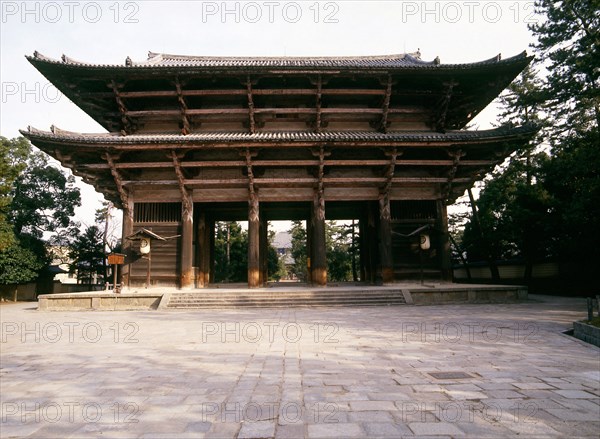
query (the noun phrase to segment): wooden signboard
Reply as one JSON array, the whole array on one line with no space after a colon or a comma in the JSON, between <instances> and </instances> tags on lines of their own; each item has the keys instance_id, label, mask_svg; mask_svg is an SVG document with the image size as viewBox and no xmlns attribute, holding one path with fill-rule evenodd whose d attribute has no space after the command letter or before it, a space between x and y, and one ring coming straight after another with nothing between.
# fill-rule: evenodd
<instances>
[{"instance_id":1,"label":"wooden signboard","mask_svg":"<svg viewBox=\"0 0 600 439\"><path fill-rule=\"evenodd\" d=\"M123 265L124 263L125 255L123 254L116 253L112 253L108 255L108 264L111 265Z\"/></svg>"}]
</instances>

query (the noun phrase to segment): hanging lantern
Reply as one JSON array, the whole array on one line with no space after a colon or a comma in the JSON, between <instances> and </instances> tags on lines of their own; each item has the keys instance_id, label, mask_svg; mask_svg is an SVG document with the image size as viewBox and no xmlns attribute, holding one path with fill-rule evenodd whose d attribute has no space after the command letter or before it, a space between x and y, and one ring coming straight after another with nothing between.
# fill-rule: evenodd
<instances>
[{"instance_id":1,"label":"hanging lantern","mask_svg":"<svg viewBox=\"0 0 600 439\"><path fill-rule=\"evenodd\" d=\"M140 253L144 255L149 254L151 246L150 245L150 239L148 238L141 238L140 241Z\"/></svg>"},{"instance_id":2,"label":"hanging lantern","mask_svg":"<svg viewBox=\"0 0 600 439\"><path fill-rule=\"evenodd\" d=\"M430 238L428 234L420 234L420 247L422 250L426 250L430 249Z\"/></svg>"}]
</instances>

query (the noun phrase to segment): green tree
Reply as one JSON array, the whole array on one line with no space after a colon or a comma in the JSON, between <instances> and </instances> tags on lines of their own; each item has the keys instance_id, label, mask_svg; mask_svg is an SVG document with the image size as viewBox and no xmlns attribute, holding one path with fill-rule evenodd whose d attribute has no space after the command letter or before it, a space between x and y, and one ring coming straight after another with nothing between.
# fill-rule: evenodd
<instances>
[{"instance_id":1,"label":"green tree","mask_svg":"<svg viewBox=\"0 0 600 439\"><path fill-rule=\"evenodd\" d=\"M14 182L25 168L27 158L31 152L31 147L28 141L22 137L11 139L0 137L0 252L15 244L16 241L12 225L8 221L10 210Z\"/></svg>"},{"instance_id":2,"label":"green tree","mask_svg":"<svg viewBox=\"0 0 600 439\"><path fill-rule=\"evenodd\" d=\"M19 236L23 234L27 234L41 239L45 232L55 232L72 224L71 219L74 214L74 208L81 205L80 192L76 186L74 177L65 175L61 170L49 164L48 156L41 152L37 152L30 156L27 162L27 166L15 181L13 186L9 220L13 225L15 234Z\"/></svg>"},{"instance_id":3,"label":"green tree","mask_svg":"<svg viewBox=\"0 0 600 439\"><path fill-rule=\"evenodd\" d=\"M63 172L49 164L47 156L40 152L33 153L29 142L24 138L7 139L0 136L0 274L0 284L32 282L42 274L49 274L44 269L50 261L46 246L45 238L56 236L74 225L70 219L76 206L80 205L79 189L74 186L74 177L67 177Z\"/></svg>"},{"instance_id":4,"label":"green tree","mask_svg":"<svg viewBox=\"0 0 600 439\"><path fill-rule=\"evenodd\" d=\"M278 281L287 274L286 271L283 260L279 256L277 251L273 245L273 240L276 234L274 231L270 230L268 237L269 246L267 250L268 252L267 257L267 261L268 281Z\"/></svg>"},{"instance_id":5,"label":"green tree","mask_svg":"<svg viewBox=\"0 0 600 439\"><path fill-rule=\"evenodd\" d=\"M551 214L547 219L551 234L549 244L561 263L563 274L568 280L592 288L597 288L597 270L600 265L600 230L598 223L600 216L600 141L597 131L584 136L576 136L562 140L561 147L544 167L545 176L543 185L550 195Z\"/></svg>"},{"instance_id":6,"label":"green tree","mask_svg":"<svg viewBox=\"0 0 600 439\"><path fill-rule=\"evenodd\" d=\"M536 4L537 12L546 18L530 28L537 40L534 46L540 64L547 67L547 74L542 87L545 100L544 107L551 122L546 129L546 134L551 147L551 159L544 163L542 170L542 186L549 193L550 207L547 222L549 229L549 241L554 253L562 263L563 276L571 281L580 281L590 286L596 285L595 273L600 263L600 234L598 228L600 189L600 17L600 0L564 0L560 1L538 0Z\"/></svg>"},{"instance_id":7,"label":"green tree","mask_svg":"<svg viewBox=\"0 0 600 439\"><path fill-rule=\"evenodd\" d=\"M547 154L538 147L541 139L538 135L526 147L513 153L505 163L496 170L485 182L477 204L477 215L473 212L470 220L466 225L462 243L466 247L470 260L489 260L493 278L498 279L498 271L494 262L498 259L524 258L526 264L525 277L527 281L531 278L533 263L549 255L547 247L547 217L549 209L549 196L540 183L542 176L542 166L547 160ZM499 99L503 109L499 119L500 125L544 124L540 115L542 102L541 83L533 70L527 67Z\"/></svg>"},{"instance_id":8,"label":"green tree","mask_svg":"<svg viewBox=\"0 0 600 439\"><path fill-rule=\"evenodd\" d=\"M534 46L537 57L537 66L545 73L539 80L532 70L525 70L519 79L512 84L501 100L504 109L500 122L520 124L534 122L541 126L540 134L529 147L515 153L508 162L487 181L479 199L481 225L486 239L477 236L473 229L473 221L466 225L463 243L469 247L469 257L478 257L487 242L502 257L522 256L527 262L526 274L530 277L532 262L537 258L549 256L560 259L565 279L585 281L592 286L595 271L600 263L600 234L598 228L600 189L600 137L598 131L600 120L600 13L600 0L537 0L535 6L541 20L530 28L536 38Z\"/></svg>"},{"instance_id":9,"label":"green tree","mask_svg":"<svg viewBox=\"0 0 600 439\"><path fill-rule=\"evenodd\" d=\"M327 260L327 274L328 280L334 282L339 281L341 282L350 280L352 275L352 257L350 252L351 240L344 226L339 225L334 221L326 221L326 238Z\"/></svg>"},{"instance_id":10,"label":"green tree","mask_svg":"<svg viewBox=\"0 0 600 439\"><path fill-rule=\"evenodd\" d=\"M77 276L78 282L92 284L94 283L94 278L98 279L97 283L101 283L105 281L105 253L101 230L95 225L89 227L81 234L76 237L70 246L71 266L71 270L77 272Z\"/></svg>"},{"instance_id":11,"label":"green tree","mask_svg":"<svg viewBox=\"0 0 600 439\"><path fill-rule=\"evenodd\" d=\"M16 301L18 292L18 285L30 282L37 278L39 272L44 266L35 253L27 248L22 247L16 240L12 245L0 251L0 284L7 285L14 285L14 293L13 300Z\"/></svg>"},{"instance_id":12,"label":"green tree","mask_svg":"<svg viewBox=\"0 0 600 439\"><path fill-rule=\"evenodd\" d=\"M306 246L307 242L307 235L305 226L303 221L292 221L292 228L288 231L291 235L292 241L292 246L291 253L294 263L292 271L299 280L304 282L308 281L307 274L307 250Z\"/></svg>"},{"instance_id":13,"label":"green tree","mask_svg":"<svg viewBox=\"0 0 600 439\"><path fill-rule=\"evenodd\" d=\"M538 23L532 24L530 28L537 40L533 46L537 55L539 63L547 68L547 74L540 92L544 94L545 106L552 120L552 128L549 132L550 136L555 139L566 133L587 133L591 131L597 131L600 124L600 84L598 80L600 75L600 0L536 0L535 5L536 11L540 16Z\"/></svg>"},{"instance_id":14,"label":"green tree","mask_svg":"<svg viewBox=\"0 0 600 439\"><path fill-rule=\"evenodd\" d=\"M215 249L214 253L215 263L215 282L247 282L247 270L248 234L242 228L238 222L217 222L215 225Z\"/></svg>"}]
</instances>

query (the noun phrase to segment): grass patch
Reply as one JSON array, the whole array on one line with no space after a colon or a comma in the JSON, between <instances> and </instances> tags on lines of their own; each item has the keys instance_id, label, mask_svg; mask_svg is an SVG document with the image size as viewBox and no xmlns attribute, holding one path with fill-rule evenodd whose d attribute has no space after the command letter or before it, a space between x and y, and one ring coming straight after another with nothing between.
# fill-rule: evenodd
<instances>
[{"instance_id":1,"label":"grass patch","mask_svg":"<svg viewBox=\"0 0 600 439\"><path fill-rule=\"evenodd\" d=\"M592 319L593 320L585 321L585 323L593 326L598 327L600 328L600 316L596 317Z\"/></svg>"}]
</instances>

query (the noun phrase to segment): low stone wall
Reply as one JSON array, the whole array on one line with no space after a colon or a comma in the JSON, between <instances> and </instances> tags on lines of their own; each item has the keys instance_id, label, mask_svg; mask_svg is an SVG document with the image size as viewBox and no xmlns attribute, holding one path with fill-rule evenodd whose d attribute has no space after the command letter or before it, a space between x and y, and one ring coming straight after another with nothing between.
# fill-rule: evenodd
<instances>
[{"instance_id":1,"label":"low stone wall","mask_svg":"<svg viewBox=\"0 0 600 439\"><path fill-rule=\"evenodd\" d=\"M38 310L46 310L50 311L59 310L144 310L157 309L164 294L158 293L129 294L125 293L121 294L89 292L86 293L52 294L38 296Z\"/></svg>"},{"instance_id":2,"label":"low stone wall","mask_svg":"<svg viewBox=\"0 0 600 439\"><path fill-rule=\"evenodd\" d=\"M581 322L574 322L573 325L574 332L573 335L577 338L581 340L594 345L600 348L600 328Z\"/></svg>"},{"instance_id":3,"label":"low stone wall","mask_svg":"<svg viewBox=\"0 0 600 439\"><path fill-rule=\"evenodd\" d=\"M450 287L431 289L411 289L410 292L412 303L416 305L428 305L448 303L504 303L522 300L526 300L528 292L526 287L520 286L490 286L464 285Z\"/></svg>"}]
</instances>

